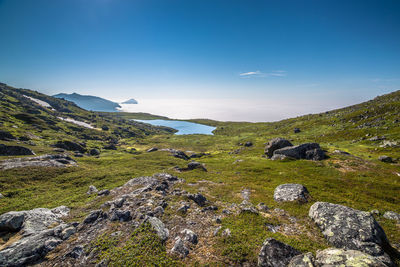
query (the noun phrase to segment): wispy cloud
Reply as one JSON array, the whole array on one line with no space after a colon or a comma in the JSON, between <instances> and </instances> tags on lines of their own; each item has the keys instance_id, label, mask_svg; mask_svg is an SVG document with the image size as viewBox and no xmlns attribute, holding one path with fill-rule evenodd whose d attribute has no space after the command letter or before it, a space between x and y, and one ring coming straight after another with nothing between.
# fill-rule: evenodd
<instances>
[{"instance_id":1,"label":"wispy cloud","mask_svg":"<svg viewBox=\"0 0 400 267\"><path fill-rule=\"evenodd\" d=\"M376 79L373 79L370 81L378 83L379 82L391 82L399 80L399 79L394 78L388 79L378 78L374 78Z\"/></svg>"},{"instance_id":2,"label":"wispy cloud","mask_svg":"<svg viewBox=\"0 0 400 267\"><path fill-rule=\"evenodd\" d=\"M243 78L258 77L283 77L287 75L287 72L283 70L280 70L268 72L262 72L258 70L257 71L253 71L241 73L238 75Z\"/></svg>"}]
</instances>

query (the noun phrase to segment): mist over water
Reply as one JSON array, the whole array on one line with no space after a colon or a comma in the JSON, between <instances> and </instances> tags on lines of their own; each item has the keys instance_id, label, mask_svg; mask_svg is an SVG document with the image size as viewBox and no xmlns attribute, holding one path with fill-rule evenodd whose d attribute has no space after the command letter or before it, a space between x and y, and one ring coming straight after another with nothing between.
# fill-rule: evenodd
<instances>
[{"instance_id":1,"label":"mist over water","mask_svg":"<svg viewBox=\"0 0 400 267\"><path fill-rule=\"evenodd\" d=\"M228 99L138 99L139 104L121 104L121 111L130 112L142 112L169 117L173 119L196 119L200 118L217 120L222 121L237 121L262 122L275 121L298 116L306 114L322 112L341 107L352 103L343 103L340 105L326 101L317 101L313 104L309 102L296 99L281 101L272 100Z\"/></svg>"}]
</instances>

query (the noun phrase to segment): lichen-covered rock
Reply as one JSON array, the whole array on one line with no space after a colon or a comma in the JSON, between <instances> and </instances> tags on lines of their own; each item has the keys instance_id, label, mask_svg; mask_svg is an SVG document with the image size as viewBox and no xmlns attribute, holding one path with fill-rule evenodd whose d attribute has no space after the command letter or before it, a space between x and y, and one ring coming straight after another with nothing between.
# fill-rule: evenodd
<instances>
[{"instance_id":1,"label":"lichen-covered rock","mask_svg":"<svg viewBox=\"0 0 400 267\"><path fill-rule=\"evenodd\" d=\"M275 150L273 153L275 155L284 155L284 156L296 159L313 159L317 160L322 157L323 152L320 148L319 144L315 143L306 143L301 145L285 147L280 149ZM322 159L326 157L324 155L324 157Z\"/></svg>"},{"instance_id":2,"label":"lichen-covered rock","mask_svg":"<svg viewBox=\"0 0 400 267\"><path fill-rule=\"evenodd\" d=\"M147 220L151 225L158 235L162 241L166 241L168 239L169 235L169 230L167 229L162 221L155 217L149 216L147 219Z\"/></svg>"},{"instance_id":3,"label":"lichen-covered rock","mask_svg":"<svg viewBox=\"0 0 400 267\"><path fill-rule=\"evenodd\" d=\"M384 218L398 221L399 223L400 221L400 214L397 213L392 211L388 211L384 213L383 216Z\"/></svg>"},{"instance_id":4,"label":"lichen-covered rock","mask_svg":"<svg viewBox=\"0 0 400 267\"><path fill-rule=\"evenodd\" d=\"M359 250L374 256L380 256L384 254L383 246L389 246L389 242L384 231L369 212L365 212L353 209L345 206L324 202L316 202L310 207L309 216L317 225L321 230L327 241L336 247L341 248L355 250Z\"/></svg>"},{"instance_id":5,"label":"lichen-covered rock","mask_svg":"<svg viewBox=\"0 0 400 267\"><path fill-rule=\"evenodd\" d=\"M274 138L268 142L265 148L265 154L270 158L272 157L275 150L280 149L286 147L293 146L291 142L283 138Z\"/></svg>"},{"instance_id":6,"label":"lichen-covered rock","mask_svg":"<svg viewBox=\"0 0 400 267\"><path fill-rule=\"evenodd\" d=\"M390 265L388 265L377 258L363 252L355 250L349 250L333 248L329 248L322 251L318 251L316 255L316 260L317 266L338 266L355 267L359 267L363 266L368 267L368 266L375 267L386 267Z\"/></svg>"},{"instance_id":7,"label":"lichen-covered rock","mask_svg":"<svg viewBox=\"0 0 400 267\"><path fill-rule=\"evenodd\" d=\"M202 194L198 193L194 194L188 194L187 197L191 200L192 200L198 205L201 207L205 206L207 200Z\"/></svg>"},{"instance_id":8,"label":"lichen-covered rock","mask_svg":"<svg viewBox=\"0 0 400 267\"><path fill-rule=\"evenodd\" d=\"M303 202L307 202L308 196L309 198L309 193L306 187L300 184L282 184L275 188L274 195L274 200L278 202L295 201Z\"/></svg>"},{"instance_id":9,"label":"lichen-covered rock","mask_svg":"<svg viewBox=\"0 0 400 267\"><path fill-rule=\"evenodd\" d=\"M272 238L267 238L264 242L259 254L258 259L258 266L263 267L286 267L294 256L301 254L301 253L292 247L277 240Z\"/></svg>"},{"instance_id":10,"label":"lichen-covered rock","mask_svg":"<svg viewBox=\"0 0 400 267\"><path fill-rule=\"evenodd\" d=\"M0 156L9 156L28 155L35 155L35 153L30 149L25 147L19 146L10 146L2 144L0 144Z\"/></svg>"},{"instance_id":11,"label":"lichen-covered rock","mask_svg":"<svg viewBox=\"0 0 400 267\"><path fill-rule=\"evenodd\" d=\"M312 253L309 252L307 253L295 256L291 259L288 265L288 267L316 267L315 263L315 259Z\"/></svg>"}]
</instances>

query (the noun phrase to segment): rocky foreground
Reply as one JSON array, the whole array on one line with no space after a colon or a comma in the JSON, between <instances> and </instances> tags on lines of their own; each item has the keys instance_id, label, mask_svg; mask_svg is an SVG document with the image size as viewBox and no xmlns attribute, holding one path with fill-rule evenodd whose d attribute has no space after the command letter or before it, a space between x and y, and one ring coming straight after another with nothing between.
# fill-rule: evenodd
<instances>
[{"instance_id":1,"label":"rocky foreground","mask_svg":"<svg viewBox=\"0 0 400 267\"><path fill-rule=\"evenodd\" d=\"M98 191L93 185L89 189L87 195L96 194L101 204L99 209L92 210L81 222L68 222L69 209L63 206L52 209L39 208L27 211L9 212L0 216L0 233L8 241L0 246L0 266L19 266L33 264L41 266L108 266L111 260L97 246L99 238L106 233L124 243L135 230L144 225L150 227L162 243L166 244L167 252L177 258L183 259L191 254L199 258L212 258L207 249L218 235L230 236L230 228L222 229L220 224L226 215L248 212L264 216L287 216L283 210L271 210L261 203L255 207L250 202L250 192L246 190L242 191L243 202L239 205L218 201L212 202L200 193L192 194L175 187L186 181L170 174L160 173L150 177L140 177L132 179L122 186L111 190ZM323 202L316 202L310 207L309 216L319 228L332 247L318 252L314 255L308 252L301 252L286 244L272 238L267 238L259 250L258 266L395 266L390 256L395 256L396 251L392 248L383 230L370 213L335 204ZM296 184L285 184L276 188L274 195L276 201L291 201L308 202L309 192L304 186ZM165 209L168 206L177 213L163 221ZM291 218L291 224L285 227L300 229L295 218ZM216 212L222 208L222 213Z\"/></svg>"}]
</instances>

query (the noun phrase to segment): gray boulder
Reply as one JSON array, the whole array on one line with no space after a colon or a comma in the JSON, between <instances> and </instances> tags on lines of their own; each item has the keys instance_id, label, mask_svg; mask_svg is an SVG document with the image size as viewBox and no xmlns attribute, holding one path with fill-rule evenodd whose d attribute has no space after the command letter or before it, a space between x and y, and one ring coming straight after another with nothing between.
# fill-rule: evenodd
<instances>
[{"instance_id":1,"label":"gray boulder","mask_svg":"<svg viewBox=\"0 0 400 267\"><path fill-rule=\"evenodd\" d=\"M147 220L151 225L158 235L162 241L166 241L168 239L169 235L169 230L167 229L162 221L155 217L149 216L147 219Z\"/></svg>"},{"instance_id":2,"label":"gray boulder","mask_svg":"<svg viewBox=\"0 0 400 267\"><path fill-rule=\"evenodd\" d=\"M298 128L294 128L294 133L300 133L302 131Z\"/></svg>"},{"instance_id":3,"label":"gray boulder","mask_svg":"<svg viewBox=\"0 0 400 267\"><path fill-rule=\"evenodd\" d=\"M171 249L171 253L177 254L182 257L186 257L189 253L189 249L185 246L184 241L179 237L178 236L175 240L175 242L173 248Z\"/></svg>"},{"instance_id":4,"label":"gray boulder","mask_svg":"<svg viewBox=\"0 0 400 267\"><path fill-rule=\"evenodd\" d=\"M284 155L284 156L296 159L307 159L320 160L326 157L324 153L320 148L319 144L315 143L306 143L300 145L287 147L275 150L273 154L276 155Z\"/></svg>"},{"instance_id":5,"label":"gray boulder","mask_svg":"<svg viewBox=\"0 0 400 267\"><path fill-rule=\"evenodd\" d=\"M95 148L89 150L89 154L92 156L96 156L100 155L100 150Z\"/></svg>"},{"instance_id":6,"label":"gray boulder","mask_svg":"<svg viewBox=\"0 0 400 267\"><path fill-rule=\"evenodd\" d=\"M274 200L278 202L295 201L303 202L307 202L308 201L309 193L307 189L307 188L300 184L282 184L275 188L274 193Z\"/></svg>"},{"instance_id":7,"label":"gray boulder","mask_svg":"<svg viewBox=\"0 0 400 267\"><path fill-rule=\"evenodd\" d=\"M190 170L199 169L207 172L207 170L204 165L204 164L194 161L190 162L188 164L188 170Z\"/></svg>"},{"instance_id":8,"label":"gray boulder","mask_svg":"<svg viewBox=\"0 0 400 267\"><path fill-rule=\"evenodd\" d=\"M388 163L392 163L394 162L392 158L388 156L382 155L384 156L379 156L379 157L378 159L383 162Z\"/></svg>"},{"instance_id":9,"label":"gray boulder","mask_svg":"<svg viewBox=\"0 0 400 267\"><path fill-rule=\"evenodd\" d=\"M103 213L102 210L96 210L92 211L84 220L83 223L86 224L90 224L96 221L102 214Z\"/></svg>"},{"instance_id":10,"label":"gray boulder","mask_svg":"<svg viewBox=\"0 0 400 267\"><path fill-rule=\"evenodd\" d=\"M322 251L318 251L316 255L316 260L317 266L338 266L355 267L366 266L381 267L385 267L390 266L390 263L384 262L377 258L363 252L355 250L349 250L333 248L329 248Z\"/></svg>"},{"instance_id":11,"label":"gray boulder","mask_svg":"<svg viewBox=\"0 0 400 267\"><path fill-rule=\"evenodd\" d=\"M192 230L188 229L185 229L181 231L181 234L185 235L184 236L183 240L189 242L193 244L197 244L198 242L198 237Z\"/></svg>"},{"instance_id":12,"label":"gray boulder","mask_svg":"<svg viewBox=\"0 0 400 267\"><path fill-rule=\"evenodd\" d=\"M146 151L149 152L154 152L158 150L158 148L154 147L151 148Z\"/></svg>"},{"instance_id":13,"label":"gray boulder","mask_svg":"<svg viewBox=\"0 0 400 267\"><path fill-rule=\"evenodd\" d=\"M9 156L28 155L35 155L35 153L30 149L25 147L19 146L10 146L2 144L0 144L0 156Z\"/></svg>"},{"instance_id":14,"label":"gray boulder","mask_svg":"<svg viewBox=\"0 0 400 267\"><path fill-rule=\"evenodd\" d=\"M201 194L199 193L195 193L197 194L188 194L187 197L191 200L192 200L198 205L201 207L204 207L206 203L207 199Z\"/></svg>"},{"instance_id":15,"label":"gray boulder","mask_svg":"<svg viewBox=\"0 0 400 267\"><path fill-rule=\"evenodd\" d=\"M328 242L338 248L362 251L373 256L380 256L384 255L384 251L383 247L390 247L389 242L384 231L369 212L360 211L345 206L324 202L316 202L310 207L309 216L317 225L321 230Z\"/></svg>"},{"instance_id":16,"label":"gray boulder","mask_svg":"<svg viewBox=\"0 0 400 267\"><path fill-rule=\"evenodd\" d=\"M258 266L265 267L286 267L294 256L301 254L301 253L292 247L277 240L272 238L267 238L264 242L259 254L258 259Z\"/></svg>"},{"instance_id":17,"label":"gray boulder","mask_svg":"<svg viewBox=\"0 0 400 267\"><path fill-rule=\"evenodd\" d=\"M285 139L281 138L274 138L268 142L265 148L265 154L270 158L272 157L275 150L287 147L293 146L292 143Z\"/></svg>"},{"instance_id":18,"label":"gray boulder","mask_svg":"<svg viewBox=\"0 0 400 267\"><path fill-rule=\"evenodd\" d=\"M94 185L90 185L88 190L87 193L89 195L93 194L98 192L98 190Z\"/></svg>"},{"instance_id":19,"label":"gray boulder","mask_svg":"<svg viewBox=\"0 0 400 267\"><path fill-rule=\"evenodd\" d=\"M26 213L22 212L11 211L0 216L0 232L10 232L19 231L21 228L25 218L25 214Z\"/></svg>"},{"instance_id":20,"label":"gray boulder","mask_svg":"<svg viewBox=\"0 0 400 267\"><path fill-rule=\"evenodd\" d=\"M63 141L58 141L54 146L58 148L61 148L70 151L77 151L81 153L87 152L86 151L86 147L85 149L82 145L75 142L65 140Z\"/></svg>"}]
</instances>

